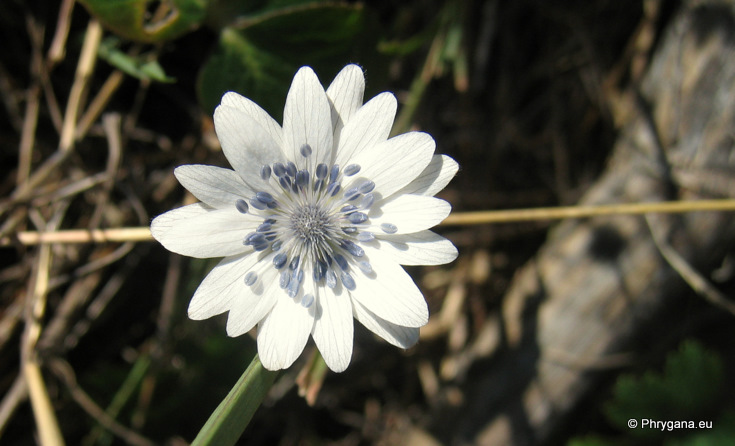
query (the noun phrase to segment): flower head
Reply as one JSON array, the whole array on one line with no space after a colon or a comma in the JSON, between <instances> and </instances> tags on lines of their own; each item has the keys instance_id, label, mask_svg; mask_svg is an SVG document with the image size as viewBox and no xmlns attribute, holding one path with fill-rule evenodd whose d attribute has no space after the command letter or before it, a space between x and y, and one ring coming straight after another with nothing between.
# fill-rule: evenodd
<instances>
[{"instance_id":1,"label":"flower head","mask_svg":"<svg viewBox=\"0 0 735 446\"><path fill-rule=\"evenodd\" d=\"M151 234L170 251L198 258L224 257L197 288L188 308L189 318L200 320L228 311L227 334L236 337L258 325L257 342L261 361L268 370L288 368L301 355L310 334L331 370L343 371L351 360L353 344L353 318L390 343L406 349L418 341L418 328L428 322L428 307L421 293L401 265L443 264L454 260L458 254L451 242L428 230L449 215L450 204L434 196L454 175L459 167L450 157L434 154L435 142L427 133L411 132L388 139L396 111L396 98L384 92L363 105L364 77L360 67L350 64L339 73L326 92L309 66L297 71L287 97L282 128L257 104L235 93L226 93L214 114L215 128L224 153L235 170L203 165L181 165L174 172L180 183L202 202L163 213L152 221Z\"/></svg>"}]
</instances>

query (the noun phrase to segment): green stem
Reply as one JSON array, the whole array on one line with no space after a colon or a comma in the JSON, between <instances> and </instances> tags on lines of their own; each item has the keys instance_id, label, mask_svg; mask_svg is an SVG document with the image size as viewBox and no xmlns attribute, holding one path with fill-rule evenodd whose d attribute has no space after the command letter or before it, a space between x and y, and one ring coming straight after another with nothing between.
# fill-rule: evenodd
<instances>
[{"instance_id":1,"label":"green stem","mask_svg":"<svg viewBox=\"0 0 735 446\"><path fill-rule=\"evenodd\" d=\"M193 442L191 446L223 446L234 445L240 437L257 409L260 405L277 377L278 373L264 369L256 353L250 365L229 393L212 414Z\"/></svg>"}]
</instances>

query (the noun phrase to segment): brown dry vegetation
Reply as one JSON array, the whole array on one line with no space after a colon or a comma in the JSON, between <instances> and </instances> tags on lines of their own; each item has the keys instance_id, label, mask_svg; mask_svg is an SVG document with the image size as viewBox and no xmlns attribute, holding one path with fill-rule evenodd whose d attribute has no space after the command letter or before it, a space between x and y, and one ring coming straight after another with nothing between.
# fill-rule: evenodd
<instances>
[{"instance_id":1,"label":"brown dry vegetation","mask_svg":"<svg viewBox=\"0 0 735 446\"><path fill-rule=\"evenodd\" d=\"M212 263L182 258L151 242L23 245L19 232L148 226L151 218L190 199L172 176L173 167L189 163L227 165L214 135L212 120L199 106L195 91L196 73L216 38L205 29L153 48L130 46L130 51L152 50L175 84L150 83L124 76L102 61L83 57L84 42L94 39L89 14L77 4L68 15L54 2L8 1L2 5L0 40L5 43L0 58L0 212L0 396L0 433L3 444L33 444L46 424L36 418L28 397L48 399L67 444L183 444L191 439L248 364L255 347L250 337L231 339L224 336L224 316L207 321L188 321L185 310L194 288ZM403 353L357 328L353 361L346 373L331 374L310 388L297 378L314 345L279 379L243 437L242 444L373 444L556 443L595 430L610 433L600 409L618 372L661 365L665 352L686 337L698 337L730 359L734 352L732 315L702 298L680 281L669 305L656 304L638 320L638 307L626 309L636 327L594 355L553 349L551 357L538 353L547 344L519 341L523 317L541 318L530 304L508 296L509 290L533 286L533 273L522 273L524 264L544 261L540 249L575 228L565 225L550 237L551 221L439 228L461 251L457 261L447 266L408 268L429 301L432 318L416 348ZM448 36L436 33L417 51L367 68L368 94L391 89L404 104L420 99L418 107L403 114L400 122L432 133L441 152L456 158L462 170L441 195L458 211L574 205L600 181L617 141L641 110L637 94L665 32L686 4L670 1L450 1L416 0L395 5L385 1L366 2L375 12L386 39L406 39L430 28L452 3L462 25L461 49L467 65L451 65L431 51ZM544 361L560 364L585 383L540 421L521 401ZM595 243L581 255L553 260L570 271L598 260L611 263L626 247L626 234L608 228L606 219L595 221ZM687 192L698 186L698 194L667 198L732 197L732 155L716 162L718 170L688 172ZM706 281L732 303L732 236L722 237L710 257L698 262ZM618 314L612 306L589 311ZM726 216L719 227L732 227L732 217ZM506 428L487 427L502 418ZM318 73L325 83L334 73ZM301 389L314 400L298 396Z\"/></svg>"}]
</instances>

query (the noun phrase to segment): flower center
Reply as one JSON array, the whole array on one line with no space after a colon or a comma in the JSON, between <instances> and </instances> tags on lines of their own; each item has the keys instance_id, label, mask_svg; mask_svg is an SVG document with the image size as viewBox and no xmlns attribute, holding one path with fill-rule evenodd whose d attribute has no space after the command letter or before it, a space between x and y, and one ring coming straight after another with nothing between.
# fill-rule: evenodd
<instances>
[{"instance_id":1,"label":"flower center","mask_svg":"<svg viewBox=\"0 0 735 446\"><path fill-rule=\"evenodd\" d=\"M291 216L290 221L290 228L296 238L301 239L303 243L310 246L319 245L325 243L330 232L332 232L334 227L327 213L317 205L307 204L296 209Z\"/></svg>"},{"instance_id":2,"label":"flower center","mask_svg":"<svg viewBox=\"0 0 735 446\"><path fill-rule=\"evenodd\" d=\"M374 225L368 216L376 197L373 192L376 183L366 178L357 176L362 167L351 163L342 169L337 165L318 164L312 169L298 169L295 163L290 162L261 166L260 177L274 193L259 191L247 202L243 199L236 200L235 207L242 213L254 213L263 217L263 223L242 242L258 252L265 251L268 261L279 273L279 284L289 297L298 298L305 307L311 306L315 299L313 295L304 291L305 272L310 275L314 285L306 288L313 289L322 286L333 288L342 285L348 292L356 289L355 274L372 274L372 268L361 245L375 240L375 230L391 235L397 231L396 226L389 223ZM258 281L260 264L245 274L245 285L252 286ZM302 157L309 158L312 153L311 147L305 144L300 150ZM343 189L342 182L349 186Z\"/></svg>"}]
</instances>

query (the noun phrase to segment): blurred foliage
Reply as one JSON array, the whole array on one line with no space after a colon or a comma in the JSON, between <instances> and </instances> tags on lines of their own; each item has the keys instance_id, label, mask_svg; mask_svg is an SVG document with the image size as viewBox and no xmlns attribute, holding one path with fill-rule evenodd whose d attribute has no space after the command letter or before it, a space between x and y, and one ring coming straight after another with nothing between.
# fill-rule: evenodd
<instances>
[{"instance_id":1,"label":"blurred foliage","mask_svg":"<svg viewBox=\"0 0 735 446\"><path fill-rule=\"evenodd\" d=\"M732 408L722 410L722 390L725 376L723 362L719 355L706 349L697 342L689 340L682 343L678 351L669 354L662 373L648 371L641 376L626 374L619 377L613 389L613 397L605 406L605 415L610 424L626 434L621 438L612 439L594 435L573 440L569 444L573 446L596 446L620 444L648 444L652 443L682 446L731 444L735 434L735 413ZM697 424L701 421L712 422L712 429L674 429L642 426L642 420L653 420L661 422L692 421ZM629 428L628 422L631 418L638 422L637 428Z\"/></svg>"},{"instance_id":2,"label":"blurred foliage","mask_svg":"<svg viewBox=\"0 0 735 446\"><path fill-rule=\"evenodd\" d=\"M218 33L218 41L212 55L200 68L197 91L200 102L207 113L211 113L226 91L236 91L245 94L278 119L282 113L282 107L291 78L300 66L309 65L324 74L334 74L351 59L350 54L360 53L363 59L371 53L376 53L377 41L372 41L365 31L367 27L367 15L362 4L305 0L277 0L244 2L235 0L171 0L167 1L133 0L84 0L83 4L109 29L121 37L134 41L151 43L174 39L204 23ZM100 56L114 66L137 78L165 82L172 81L156 61L149 58L128 55L119 50L116 41L106 40L100 49Z\"/></svg>"},{"instance_id":3,"label":"blurred foliage","mask_svg":"<svg viewBox=\"0 0 735 446\"><path fill-rule=\"evenodd\" d=\"M304 64L314 66L318 72L335 72L348 61L347 55L354 50L357 36L364 31L365 20L363 8L359 5L338 4L314 2L290 2L279 1L267 3L261 11L240 18L230 25L222 29L215 53L202 68L198 82L198 91L201 104L208 112L212 111L226 91L237 91L245 94L272 114L276 119L280 118L284 101L290 80L297 69Z\"/></svg>"},{"instance_id":4,"label":"blurred foliage","mask_svg":"<svg viewBox=\"0 0 735 446\"><path fill-rule=\"evenodd\" d=\"M99 57L118 69L131 76L142 80L164 82L175 82L175 79L167 76L157 60L150 60L149 55L141 55L133 56L127 54L120 49L120 40L115 37L109 37L102 41L98 50Z\"/></svg>"},{"instance_id":5,"label":"blurred foliage","mask_svg":"<svg viewBox=\"0 0 735 446\"><path fill-rule=\"evenodd\" d=\"M198 27L204 18L205 14L206 0L163 0L159 1L145 0L79 0L83 5L105 26L120 36L135 41L151 43L173 39Z\"/></svg>"}]
</instances>

